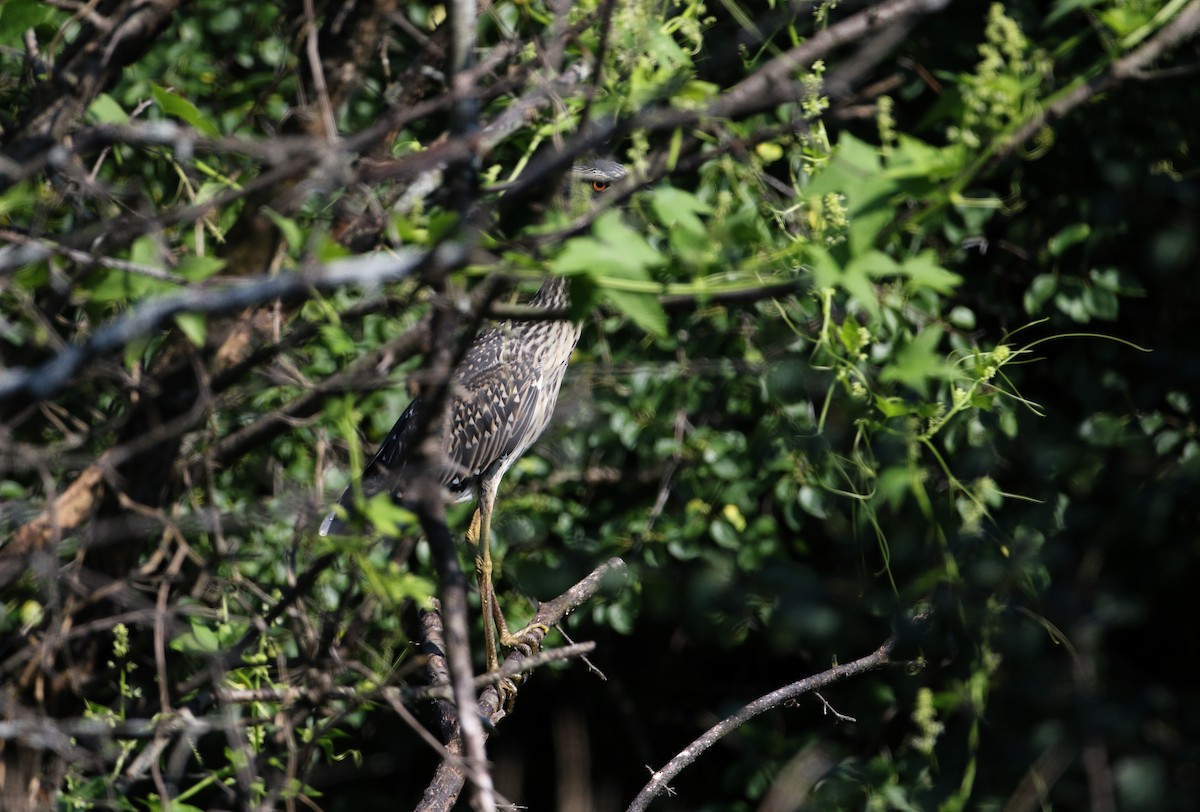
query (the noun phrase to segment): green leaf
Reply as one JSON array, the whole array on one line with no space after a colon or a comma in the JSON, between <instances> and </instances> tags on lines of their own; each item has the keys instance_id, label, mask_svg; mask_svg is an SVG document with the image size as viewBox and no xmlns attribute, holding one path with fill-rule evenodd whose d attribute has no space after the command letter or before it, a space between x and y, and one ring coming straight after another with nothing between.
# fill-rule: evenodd
<instances>
[{"instance_id":1,"label":"green leaf","mask_svg":"<svg viewBox=\"0 0 1200 812\"><path fill-rule=\"evenodd\" d=\"M798 500L801 507L805 512L819 519L824 519L828 517L828 512L825 505L826 500L824 492L818 490L810 486L806 485L799 488Z\"/></svg>"},{"instance_id":2,"label":"green leaf","mask_svg":"<svg viewBox=\"0 0 1200 812\"><path fill-rule=\"evenodd\" d=\"M1043 274L1034 278L1024 296L1024 308L1029 315L1036 315L1057 289L1057 277L1050 274Z\"/></svg>"},{"instance_id":3,"label":"green leaf","mask_svg":"<svg viewBox=\"0 0 1200 812\"><path fill-rule=\"evenodd\" d=\"M879 233L895 216L895 209L890 199L899 192L899 186L882 169L876 148L844 132L839 139L833 158L814 178L804 190L806 198L831 193L843 195L847 203L847 215L850 221L848 242L852 254L862 253L872 248Z\"/></svg>"},{"instance_id":4,"label":"green leaf","mask_svg":"<svg viewBox=\"0 0 1200 812\"><path fill-rule=\"evenodd\" d=\"M1074 11L1091 7L1100 4L1104 0L1058 0L1047 15L1042 25L1047 27L1051 25L1059 19Z\"/></svg>"},{"instance_id":5,"label":"green leaf","mask_svg":"<svg viewBox=\"0 0 1200 812\"><path fill-rule=\"evenodd\" d=\"M199 109L189 100L155 83L151 83L151 92L154 99L163 111L168 115L182 120L204 135L211 137L219 136L220 132L216 125L203 115Z\"/></svg>"},{"instance_id":6,"label":"green leaf","mask_svg":"<svg viewBox=\"0 0 1200 812\"><path fill-rule=\"evenodd\" d=\"M882 266L875 263L870 255L879 252L871 252L867 255L854 258L846 267L840 281L841 286L860 304L866 308L873 320L878 319L880 312L880 304L872 278L874 272L879 271Z\"/></svg>"},{"instance_id":7,"label":"green leaf","mask_svg":"<svg viewBox=\"0 0 1200 812\"><path fill-rule=\"evenodd\" d=\"M696 79L692 79L687 81L681 89L671 96L671 105L680 109L696 109L717 95L721 88L716 84Z\"/></svg>"},{"instance_id":8,"label":"green leaf","mask_svg":"<svg viewBox=\"0 0 1200 812\"><path fill-rule=\"evenodd\" d=\"M1189 397L1184 391L1173 390L1164 395L1168 404L1179 413L1185 415L1190 414L1191 410Z\"/></svg>"},{"instance_id":9,"label":"green leaf","mask_svg":"<svg viewBox=\"0 0 1200 812\"><path fill-rule=\"evenodd\" d=\"M784 155L784 151L782 147L776 143L767 141L759 144L755 147L756 154L766 163L772 163L781 159Z\"/></svg>"},{"instance_id":10,"label":"green leaf","mask_svg":"<svg viewBox=\"0 0 1200 812\"><path fill-rule=\"evenodd\" d=\"M822 247L814 244L805 246L805 257L808 261L808 266L813 276L813 284L818 290L837 287L843 274L841 267L828 251Z\"/></svg>"},{"instance_id":11,"label":"green leaf","mask_svg":"<svg viewBox=\"0 0 1200 812\"><path fill-rule=\"evenodd\" d=\"M286 217L268 208L263 208L266 213L279 229L288 245L293 249L301 249L304 244L303 232L298 224L294 219Z\"/></svg>"},{"instance_id":12,"label":"green leaf","mask_svg":"<svg viewBox=\"0 0 1200 812\"><path fill-rule=\"evenodd\" d=\"M897 145L893 148L885 175L891 179L914 180L925 182L940 180L953 177L965 167L968 154L962 145L954 144L943 147L936 147L916 138L900 133Z\"/></svg>"},{"instance_id":13,"label":"green leaf","mask_svg":"<svg viewBox=\"0 0 1200 812\"><path fill-rule=\"evenodd\" d=\"M611 288L601 288L602 297L610 302L615 308L648 333L660 338L667 336L667 322L666 315L655 295L630 292Z\"/></svg>"},{"instance_id":14,"label":"green leaf","mask_svg":"<svg viewBox=\"0 0 1200 812\"><path fill-rule=\"evenodd\" d=\"M32 0L6 0L0 7L0 45L10 45L17 48L21 48L21 39L24 31L51 22L56 14L55 9L43 3Z\"/></svg>"},{"instance_id":15,"label":"green leaf","mask_svg":"<svg viewBox=\"0 0 1200 812\"><path fill-rule=\"evenodd\" d=\"M891 257L878 250L871 250L852 259L847 268L847 272L862 273L872 279L876 279L897 273L900 268L899 264Z\"/></svg>"},{"instance_id":16,"label":"green leaf","mask_svg":"<svg viewBox=\"0 0 1200 812\"><path fill-rule=\"evenodd\" d=\"M13 213L32 208L37 199L37 191L32 183L26 181L15 184L10 188L0 195L0 219Z\"/></svg>"},{"instance_id":17,"label":"green leaf","mask_svg":"<svg viewBox=\"0 0 1200 812\"><path fill-rule=\"evenodd\" d=\"M883 415L887 418L891 418L903 416L909 414L912 409L904 399L892 396L887 397L880 395L876 395L876 406Z\"/></svg>"},{"instance_id":18,"label":"green leaf","mask_svg":"<svg viewBox=\"0 0 1200 812\"><path fill-rule=\"evenodd\" d=\"M595 221L592 237L577 237L568 241L550 265L557 275L582 276L594 283L600 296L646 331L658 337L666 336L666 315L654 294L656 286L652 284L649 269L664 263L664 257L646 242L642 235L626 226L618 212L607 212ZM623 282L650 283L630 286ZM573 281L572 290L578 287Z\"/></svg>"},{"instance_id":19,"label":"green leaf","mask_svg":"<svg viewBox=\"0 0 1200 812\"><path fill-rule=\"evenodd\" d=\"M1118 317L1119 303L1117 296L1111 291L1101 287L1089 287L1083 292L1082 299L1089 314L1095 318L1107 320L1114 320Z\"/></svg>"},{"instance_id":20,"label":"green leaf","mask_svg":"<svg viewBox=\"0 0 1200 812\"><path fill-rule=\"evenodd\" d=\"M211 653L217 651L221 648L220 640L217 633L197 620L193 620L191 630L171 640L170 647L176 651L196 653Z\"/></svg>"},{"instance_id":21,"label":"green leaf","mask_svg":"<svg viewBox=\"0 0 1200 812\"><path fill-rule=\"evenodd\" d=\"M1061 230L1048 241L1048 250L1052 256L1058 257L1071 246L1084 240L1091 234L1090 226L1085 223L1076 223Z\"/></svg>"},{"instance_id":22,"label":"green leaf","mask_svg":"<svg viewBox=\"0 0 1200 812\"><path fill-rule=\"evenodd\" d=\"M679 227L698 234L707 233L704 224L696 214L709 214L710 208L692 193L668 186L663 186L652 191L651 206L657 219L668 228Z\"/></svg>"},{"instance_id":23,"label":"green leaf","mask_svg":"<svg viewBox=\"0 0 1200 812\"><path fill-rule=\"evenodd\" d=\"M880 375L882 381L901 383L925 396L931 380L948 380L961 377L956 367L945 358L937 349L942 336L942 330L937 327L927 327L898 351L895 362L885 368Z\"/></svg>"},{"instance_id":24,"label":"green leaf","mask_svg":"<svg viewBox=\"0 0 1200 812\"><path fill-rule=\"evenodd\" d=\"M1122 296L1133 297L1139 297L1147 295L1145 289L1139 281L1126 273L1115 268L1095 269L1089 271L1089 278L1097 286Z\"/></svg>"},{"instance_id":25,"label":"green leaf","mask_svg":"<svg viewBox=\"0 0 1200 812\"><path fill-rule=\"evenodd\" d=\"M199 313L179 313L174 318L176 324L188 339L197 347L204 347L206 332L206 323L204 315Z\"/></svg>"},{"instance_id":26,"label":"green leaf","mask_svg":"<svg viewBox=\"0 0 1200 812\"><path fill-rule=\"evenodd\" d=\"M922 252L916 256L908 259L902 263L900 272L908 277L914 286L927 288L944 295L952 295L957 287L963 281L961 276L945 269L937 260L936 255L932 250Z\"/></svg>"},{"instance_id":27,"label":"green leaf","mask_svg":"<svg viewBox=\"0 0 1200 812\"><path fill-rule=\"evenodd\" d=\"M86 284L78 287L78 293L87 300L100 303L141 301L154 294L163 293L179 289L176 284L133 272L119 269L100 269L86 276ZM144 236L134 241L129 253L130 263L150 269L163 270L164 265L159 246L152 237Z\"/></svg>"},{"instance_id":28,"label":"green leaf","mask_svg":"<svg viewBox=\"0 0 1200 812\"><path fill-rule=\"evenodd\" d=\"M102 93L95 98L87 110L97 122L103 124L128 124L129 116L119 104L108 94Z\"/></svg>"},{"instance_id":29,"label":"green leaf","mask_svg":"<svg viewBox=\"0 0 1200 812\"><path fill-rule=\"evenodd\" d=\"M860 325L852 318L848 318L843 321L841 328L838 333L843 345L851 355L856 355L859 351L863 343L863 332L860 328Z\"/></svg>"},{"instance_id":30,"label":"green leaf","mask_svg":"<svg viewBox=\"0 0 1200 812\"><path fill-rule=\"evenodd\" d=\"M409 527L417 521L414 513L396 504L389 493L378 493L367 500L363 506L363 514L375 528L381 536L394 537L401 535L405 528Z\"/></svg>"},{"instance_id":31,"label":"green leaf","mask_svg":"<svg viewBox=\"0 0 1200 812\"><path fill-rule=\"evenodd\" d=\"M136 239L130 247L130 261L138 265L159 270L164 269L160 248L155 239L149 236L143 236Z\"/></svg>"},{"instance_id":32,"label":"green leaf","mask_svg":"<svg viewBox=\"0 0 1200 812\"><path fill-rule=\"evenodd\" d=\"M665 258L647 243L642 235L625 225L617 212L607 212L598 219L593 228L595 237L577 237L567 241L563 249L550 265L558 275L585 274L603 285L603 277L645 281L650 279L648 268L663 264Z\"/></svg>"},{"instance_id":33,"label":"green leaf","mask_svg":"<svg viewBox=\"0 0 1200 812\"><path fill-rule=\"evenodd\" d=\"M181 260L174 269L175 273L190 281L201 281L210 277L225 267L225 261L216 257L206 256L189 256Z\"/></svg>"},{"instance_id":34,"label":"green leaf","mask_svg":"<svg viewBox=\"0 0 1200 812\"><path fill-rule=\"evenodd\" d=\"M1091 318L1091 313L1082 296L1075 292L1062 291L1054 297L1055 306L1067 316L1080 323L1088 323Z\"/></svg>"}]
</instances>

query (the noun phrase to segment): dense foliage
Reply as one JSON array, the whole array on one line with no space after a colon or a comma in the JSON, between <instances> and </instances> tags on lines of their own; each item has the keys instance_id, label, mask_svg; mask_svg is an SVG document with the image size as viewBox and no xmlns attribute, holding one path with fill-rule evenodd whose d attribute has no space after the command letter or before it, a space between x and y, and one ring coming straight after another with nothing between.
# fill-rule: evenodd
<instances>
[{"instance_id":1,"label":"dense foliage","mask_svg":"<svg viewBox=\"0 0 1200 812\"><path fill-rule=\"evenodd\" d=\"M499 795L531 809L620 809L690 740L760 695L887 647L877 666L757 715L672 779L652 809L1188 809L1200 787L1200 710L1187 664L1200 642L1191 627L1190 577L1199 564L1196 310L1198 243L1196 0L1057 0L1053 3L544 1L475 3L5 0L0 10L0 732L3 808L437 808L429 783L443 757L415 728L457 741L453 721L477 712L421 688L446 677L429 647L431 608L452 606L457 583L438 556L438 528L463 537L471 507L364 505L381 535L319 538L315 525L417 391L433 392L483 319L510 316L547 275L566 276L583 330L551 429L503 481L493 541L505 614L519 622L613 556L625 563L561 628L571 639L597 641L588 657L539 666L507 711L494 690L487 753ZM597 152L621 159L631 175L580 216L553 204L565 168ZM477 603L469 618L477 669L483 661Z\"/></svg>"}]
</instances>

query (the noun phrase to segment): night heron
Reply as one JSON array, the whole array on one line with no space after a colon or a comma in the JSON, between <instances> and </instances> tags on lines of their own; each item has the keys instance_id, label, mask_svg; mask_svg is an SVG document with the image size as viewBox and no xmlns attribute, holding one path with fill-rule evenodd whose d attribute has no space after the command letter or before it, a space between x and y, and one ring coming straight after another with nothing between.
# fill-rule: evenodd
<instances>
[{"instance_id":1,"label":"night heron","mask_svg":"<svg viewBox=\"0 0 1200 812\"><path fill-rule=\"evenodd\" d=\"M495 630L502 645L512 647L521 644L533 626L511 635L494 594L490 548L490 525L497 489L505 472L532 446L550 422L568 361L580 336L580 325L566 319L509 321L482 332L474 339L454 373L446 405L443 458L438 477L453 501L479 500L467 537L477 546L476 566L485 632L487 669L498 669ZM406 461L413 449L420 399L415 400L408 406L365 469L358 489L364 499L388 490L397 502L403 503ZM566 204L574 209L626 176L625 168L613 160L596 160L573 167L565 182ZM320 535L346 533L355 502L355 486L348 487L320 526ZM548 278L529 305L547 309L563 309L569 305L565 278Z\"/></svg>"}]
</instances>

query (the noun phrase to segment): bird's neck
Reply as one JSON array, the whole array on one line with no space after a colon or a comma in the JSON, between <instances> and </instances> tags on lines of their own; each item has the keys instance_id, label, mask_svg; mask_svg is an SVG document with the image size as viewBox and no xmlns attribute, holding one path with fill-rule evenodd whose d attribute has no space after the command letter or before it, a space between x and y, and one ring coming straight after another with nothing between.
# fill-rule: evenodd
<instances>
[{"instance_id":1,"label":"bird's neck","mask_svg":"<svg viewBox=\"0 0 1200 812\"><path fill-rule=\"evenodd\" d=\"M568 280L563 277L550 277L544 282L539 290L530 301L530 305L547 309L555 309L566 308L570 306L570 300L568 290Z\"/></svg>"}]
</instances>

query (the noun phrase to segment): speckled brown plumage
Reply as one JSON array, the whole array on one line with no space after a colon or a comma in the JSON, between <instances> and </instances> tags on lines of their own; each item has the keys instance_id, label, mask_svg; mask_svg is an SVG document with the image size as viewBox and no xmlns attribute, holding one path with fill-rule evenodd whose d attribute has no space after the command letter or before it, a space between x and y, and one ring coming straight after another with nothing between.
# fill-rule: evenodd
<instances>
[{"instance_id":1,"label":"speckled brown plumage","mask_svg":"<svg viewBox=\"0 0 1200 812\"><path fill-rule=\"evenodd\" d=\"M580 326L569 321L548 319L505 322L482 332L472 343L455 372L446 408L444 461L438 477L454 499L462 502L477 497L485 487L494 497L494 489L506 471L538 439L550 421L569 358L580 336ZM388 489L397 500L403 500L405 467L415 436L416 416L421 406L419 398L405 410L364 471L360 489L367 498ZM599 193L626 174L623 166L611 161L597 161L587 166L575 166L569 178L569 197ZM547 280L529 304L548 309L560 309L569 306L566 279L556 278ZM319 528L321 535L346 532L348 526L333 509ZM355 499L353 486L345 490L338 502L349 515Z\"/></svg>"},{"instance_id":2,"label":"speckled brown plumage","mask_svg":"<svg viewBox=\"0 0 1200 812\"><path fill-rule=\"evenodd\" d=\"M482 477L498 481L512 464L538 439L550 421L568 361L581 333L578 324L563 320L505 322L478 335L454 373L445 413L447 422L444 462L438 478L457 502L476 498ZM404 467L411 450L420 400L414 400L405 410L364 471L360 487L367 498L389 487L397 499L403 499ZM550 309L566 305L565 279L548 280L529 304ZM347 526L331 511L321 526L321 534L344 532ZM348 510L353 506L353 489L347 488L338 503Z\"/></svg>"}]
</instances>

